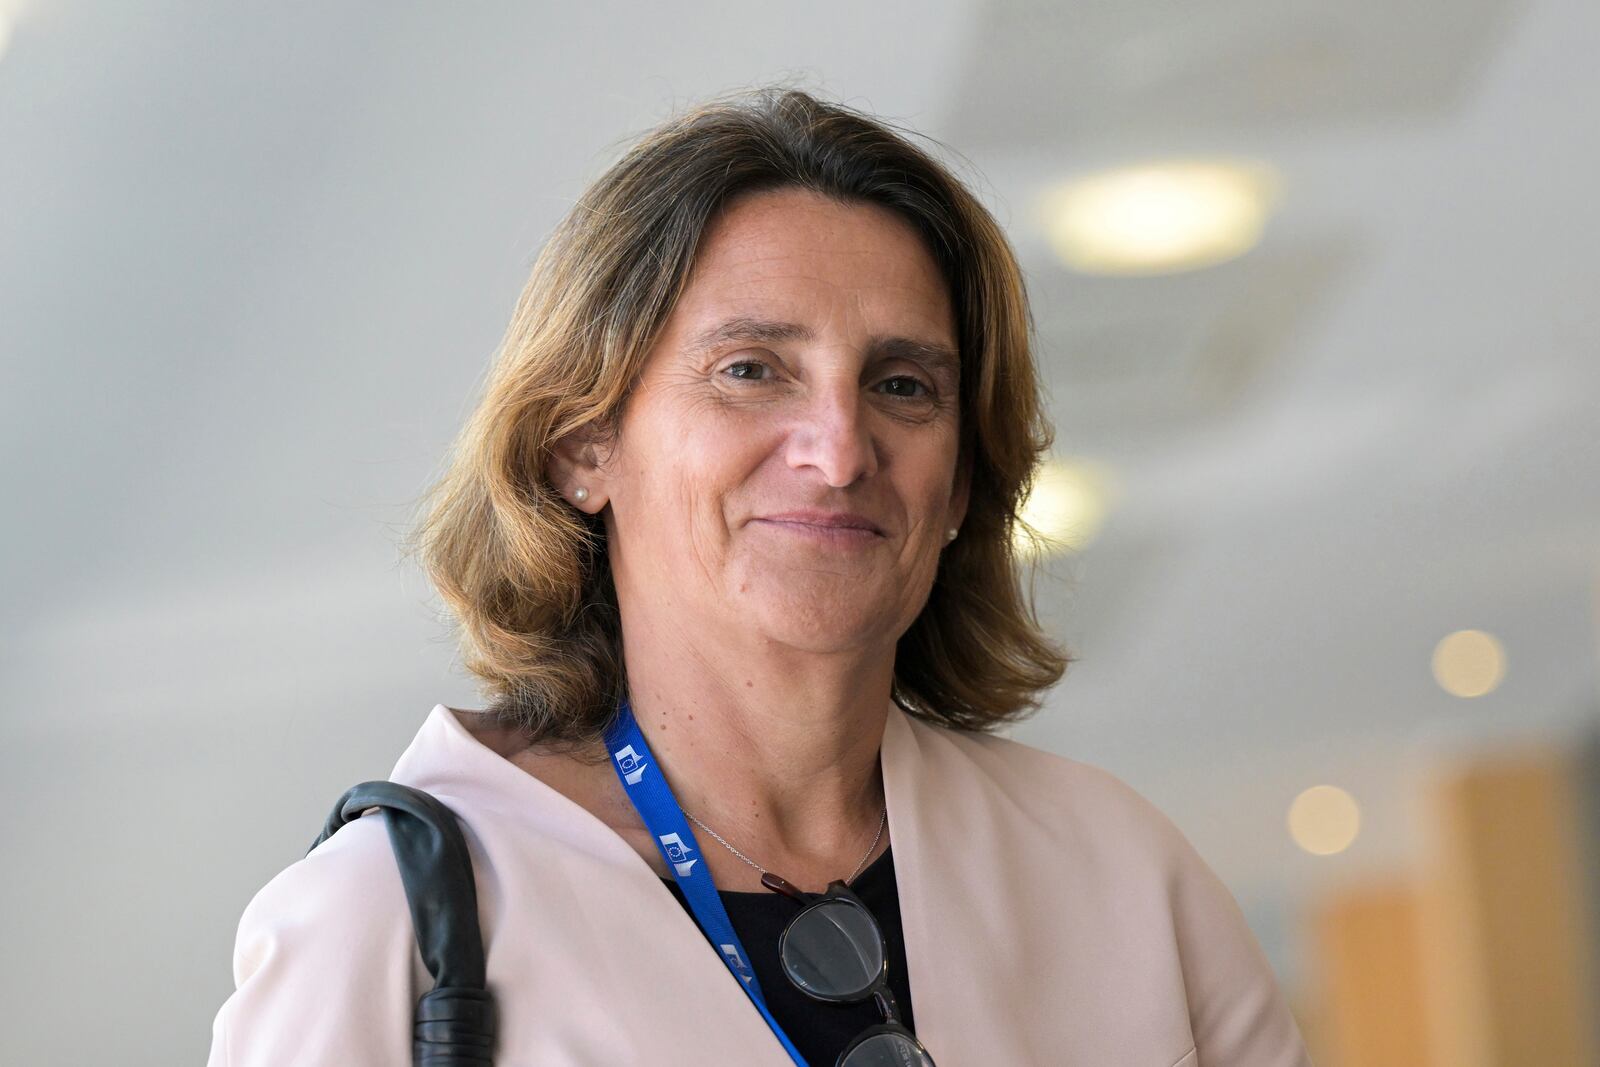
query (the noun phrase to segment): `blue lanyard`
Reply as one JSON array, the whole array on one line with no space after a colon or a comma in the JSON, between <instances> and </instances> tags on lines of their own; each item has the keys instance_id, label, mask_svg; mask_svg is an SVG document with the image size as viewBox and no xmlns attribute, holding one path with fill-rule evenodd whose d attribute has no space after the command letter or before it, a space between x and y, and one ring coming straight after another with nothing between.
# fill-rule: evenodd
<instances>
[{"instance_id":1,"label":"blue lanyard","mask_svg":"<svg viewBox=\"0 0 1600 1067\"><path fill-rule=\"evenodd\" d=\"M723 958L786 1051L799 1067L808 1066L770 1012L748 959L728 917L712 877L702 860L693 834L633 715L630 702L625 698L620 703L618 716L606 735L607 746L613 758L613 766L627 794L672 870L699 926Z\"/></svg>"}]
</instances>

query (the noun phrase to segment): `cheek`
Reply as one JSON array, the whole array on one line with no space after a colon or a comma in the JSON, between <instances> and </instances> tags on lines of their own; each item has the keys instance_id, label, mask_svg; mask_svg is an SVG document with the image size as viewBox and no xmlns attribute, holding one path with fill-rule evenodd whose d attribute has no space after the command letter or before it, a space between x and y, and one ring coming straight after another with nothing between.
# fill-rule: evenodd
<instances>
[{"instance_id":1,"label":"cheek","mask_svg":"<svg viewBox=\"0 0 1600 1067\"><path fill-rule=\"evenodd\" d=\"M702 411L697 418L674 426L657 453L642 460L653 468L644 476L653 483L653 503L703 545L711 539L726 540L730 528L744 517L739 510L740 491L761 464L760 427L749 425L750 419L714 411Z\"/></svg>"},{"instance_id":2,"label":"cheek","mask_svg":"<svg viewBox=\"0 0 1600 1067\"><path fill-rule=\"evenodd\" d=\"M955 468L957 445L954 433L929 434L918 440L907 442L895 457L898 491L915 519L931 522L943 522L951 504L955 483Z\"/></svg>"}]
</instances>

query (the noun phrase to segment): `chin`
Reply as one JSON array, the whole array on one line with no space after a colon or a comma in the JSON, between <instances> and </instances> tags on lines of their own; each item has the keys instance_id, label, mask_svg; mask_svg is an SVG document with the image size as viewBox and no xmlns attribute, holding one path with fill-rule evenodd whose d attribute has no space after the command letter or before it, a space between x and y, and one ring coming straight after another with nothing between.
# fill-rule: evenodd
<instances>
[{"instance_id":1,"label":"chin","mask_svg":"<svg viewBox=\"0 0 1600 1067\"><path fill-rule=\"evenodd\" d=\"M881 615L881 607L844 603L845 597L835 596L826 598L777 598L748 613L753 630L772 641L801 650L819 653L839 652L877 643L889 627L890 620ZM849 595L849 600L859 601L861 593L859 589Z\"/></svg>"}]
</instances>

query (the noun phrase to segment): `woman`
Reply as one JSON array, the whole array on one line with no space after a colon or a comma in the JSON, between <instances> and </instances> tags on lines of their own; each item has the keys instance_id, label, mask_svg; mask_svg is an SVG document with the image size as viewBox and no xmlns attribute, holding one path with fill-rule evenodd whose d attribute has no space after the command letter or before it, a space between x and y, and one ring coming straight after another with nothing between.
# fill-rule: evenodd
<instances>
[{"instance_id":1,"label":"woman","mask_svg":"<svg viewBox=\"0 0 1600 1067\"><path fill-rule=\"evenodd\" d=\"M1108 772L999 738L991 730L1028 714L1070 660L1035 624L1011 547L1019 504L1051 435L1040 406L1022 275L996 222L943 166L878 121L796 91L762 90L705 105L654 130L588 189L536 263L486 390L415 538L427 569L461 625L466 662L494 699L484 713L435 706L391 777L439 797L462 820L476 876L490 987L499 1005L498 1064L875 1064L1292 1067L1310 1062L1274 977L1231 896L1170 821ZM235 955L236 990L215 1021L212 1066L406 1064L416 999L429 989L382 819L359 818L274 878L244 912ZM802 972L801 907L839 881L857 895L834 893L832 932L884 950L849 997Z\"/></svg>"}]
</instances>

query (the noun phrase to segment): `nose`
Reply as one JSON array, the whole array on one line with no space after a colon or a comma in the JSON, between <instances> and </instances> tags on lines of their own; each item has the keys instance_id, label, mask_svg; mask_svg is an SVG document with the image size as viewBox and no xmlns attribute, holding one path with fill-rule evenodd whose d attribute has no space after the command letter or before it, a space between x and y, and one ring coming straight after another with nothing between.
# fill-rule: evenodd
<instances>
[{"instance_id":1,"label":"nose","mask_svg":"<svg viewBox=\"0 0 1600 1067\"><path fill-rule=\"evenodd\" d=\"M836 379L831 383L813 390L806 400L804 409L793 426L787 443L787 458L791 469L813 467L820 471L830 486L840 489L877 472L878 460L869 422L870 413L861 396L859 384L853 380Z\"/></svg>"}]
</instances>

